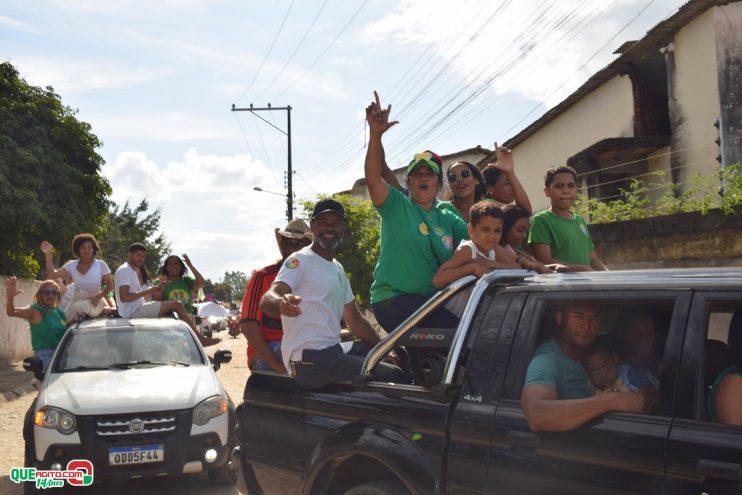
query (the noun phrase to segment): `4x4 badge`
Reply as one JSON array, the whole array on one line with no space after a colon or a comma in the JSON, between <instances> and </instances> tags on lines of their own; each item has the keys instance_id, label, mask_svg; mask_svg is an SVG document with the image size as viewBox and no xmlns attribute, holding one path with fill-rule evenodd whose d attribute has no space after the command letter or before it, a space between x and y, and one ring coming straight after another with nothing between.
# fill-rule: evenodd
<instances>
[{"instance_id":1,"label":"4x4 badge","mask_svg":"<svg viewBox=\"0 0 742 495\"><path fill-rule=\"evenodd\" d=\"M130 422L129 427L130 432L135 433L141 433L144 429L144 424L142 420L138 418L137 418L135 419L134 419Z\"/></svg>"}]
</instances>

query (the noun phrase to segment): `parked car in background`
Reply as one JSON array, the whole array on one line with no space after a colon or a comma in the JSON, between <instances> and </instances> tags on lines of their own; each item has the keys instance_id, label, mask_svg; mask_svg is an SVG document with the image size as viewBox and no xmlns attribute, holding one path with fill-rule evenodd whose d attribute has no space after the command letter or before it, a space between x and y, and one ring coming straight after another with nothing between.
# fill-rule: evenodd
<instances>
[{"instance_id":1,"label":"parked car in background","mask_svg":"<svg viewBox=\"0 0 742 495\"><path fill-rule=\"evenodd\" d=\"M207 472L211 482L232 484L234 480L229 464L235 423L234 404L214 373L221 364L231 360L231 351L219 350L214 354L213 364L189 327L180 320L166 318L129 320L112 318L86 321L71 328L61 341L41 384L24 426L25 454L26 465L40 469L63 469L70 459L88 459L94 464L95 483L104 480ZM40 376L40 360L29 357L29 367ZM34 484L24 483L27 490Z\"/></svg>"}]
</instances>

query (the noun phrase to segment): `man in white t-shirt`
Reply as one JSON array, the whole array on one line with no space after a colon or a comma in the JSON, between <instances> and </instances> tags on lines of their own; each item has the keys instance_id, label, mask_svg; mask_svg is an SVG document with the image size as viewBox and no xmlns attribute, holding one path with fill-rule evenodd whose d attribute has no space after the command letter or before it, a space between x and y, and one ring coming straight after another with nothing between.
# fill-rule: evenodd
<instances>
[{"instance_id":1,"label":"man in white t-shirt","mask_svg":"<svg viewBox=\"0 0 742 495\"><path fill-rule=\"evenodd\" d=\"M351 288L343 267L334 257L344 234L346 218L342 205L335 200L328 199L317 202L309 225L314 239L312 244L296 252L285 260L273 284L261 299L260 308L266 315L281 316L284 336L280 347L285 367L300 386L308 388L317 388L333 382L350 379L360 373L366 352L379 341L379 336L357 308ZM405 376L400 368L386 363L379 363L371 373L374 380L402 383ZM340 343L340 318L345 320L351 330L361 341Z\"/></svg>"},{"instance_id":2,"label":"man in white t-shirt","mask_svg":"<svg viewBox=\"0 0 742 495\"><path fill-rule=\"evenodd\" d=\"M195 333L202 345L207 346L214 345L220 342L220 338L208 338L199 333L195 324L184 308L182 302L176 300L164 301L145 301L145 297L157 294L154 298L158 299L162 290L162 285L156 285L143 290L137 273L144 265L147 251L145 246L140 243L133 243L128 250L127 262L120 266L115 272L115 294L119 315L123 318L149 318L169 315L175 312L181 320L187 323Z\"/></svg>"}]
</instances>

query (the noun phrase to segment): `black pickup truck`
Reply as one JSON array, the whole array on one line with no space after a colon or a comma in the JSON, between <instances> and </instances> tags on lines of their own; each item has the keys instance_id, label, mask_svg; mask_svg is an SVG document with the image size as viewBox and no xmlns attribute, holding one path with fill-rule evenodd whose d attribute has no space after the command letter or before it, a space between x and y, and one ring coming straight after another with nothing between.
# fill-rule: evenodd
<instances>
[{"instance_id":1,"label":"black pickup truck","mask_svg":"<svg viewBox=\"0 0 742 495\"><path fill-rule=\"evenodd\" d=\"M242 469L253 465L268 469L276 476L290 476L301 480L302 494L450 494L457 493L684 494L742 494L742 427L711 422L705 403L712 381L742 349L742 269L701 269L622 271L579 274L536 275L525 271L496 271L477 281L469 276L442 290L369 353L362 374L352 380L309 391L298 387L288 376L259 371L250 375L238 413L238 442L233 458ZM612 334L621 315L637 311L650 312L656 328L653 351L657 359L659 384L655 408L648 414L610 412L568 432L532 432L519 402L526 371L535 347L552 336L555 309L571 301L600 305L601 333ZM393 348L405 347L412 359L416 380L414 385L369 381L369 371ZM431 310L459 299L466 303L458 328L426 329L417 326Z\"/></svg>"}]
</instances>

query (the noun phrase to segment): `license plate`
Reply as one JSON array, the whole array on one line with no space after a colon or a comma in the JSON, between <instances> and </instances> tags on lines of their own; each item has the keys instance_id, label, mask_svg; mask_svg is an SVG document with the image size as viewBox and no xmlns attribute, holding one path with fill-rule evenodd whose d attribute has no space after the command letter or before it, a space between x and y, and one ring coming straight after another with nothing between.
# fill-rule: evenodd
<instances>
[{"instance_id":1,"label":"license plate","mask_svg":"<svg viewBox=\"0 0 742 495\"><path fill-rule=\"evenodd\" d=\"M132 447L118 447L109 449L109 465L123 465L164 462L164 444L157 444L151 445Z\"/></svg>"}]
</instances>

